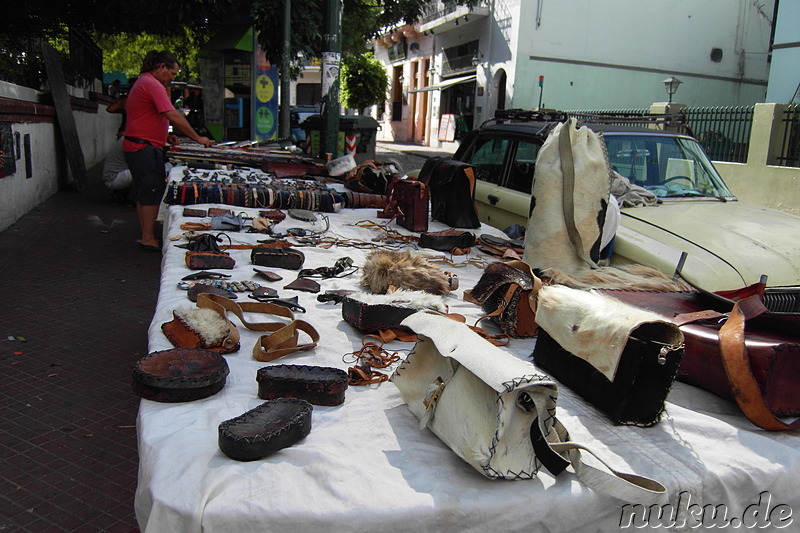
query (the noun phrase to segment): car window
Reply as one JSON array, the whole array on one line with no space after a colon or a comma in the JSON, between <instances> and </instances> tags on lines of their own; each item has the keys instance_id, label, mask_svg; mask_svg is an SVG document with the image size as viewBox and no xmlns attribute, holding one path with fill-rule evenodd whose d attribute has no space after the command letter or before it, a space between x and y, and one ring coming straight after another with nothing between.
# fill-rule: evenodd
<instances>
[{"instance_id":1,"label":"car window","mask_svg":"<svg viewBox=\"0 0 800 533\"><path fill-rule=\"evenodd\" d=\"M472 154L467 161L476 167L476 178L494 184L499 184L502 179L502 175L503 165L511 143L508 139L485 138L478 140Z\"/></svg>"},{"instance_id":2,"label":"car window","mask_svg":"<svg viewBox=\"0 0 800 533\"><path fill-rule=\"evenodd\" d=\"M531 193L536 159L540 146L537 144L526 142L518 142L510 168L507 182L505 186L513 190L527 193Z\"/></svg>"},{"instance_id":3,"label":"car window","mask_svg":"<svg viewBox=\"0 0 800 533\"><path fill-rule=\"evenodd\" d=\"M644 187L659 197L728 197L732 195L697 142L691 139L680 137L639 136L632 135L604 135L611 168L635 184Z\"/></svg>"}]
</instances>

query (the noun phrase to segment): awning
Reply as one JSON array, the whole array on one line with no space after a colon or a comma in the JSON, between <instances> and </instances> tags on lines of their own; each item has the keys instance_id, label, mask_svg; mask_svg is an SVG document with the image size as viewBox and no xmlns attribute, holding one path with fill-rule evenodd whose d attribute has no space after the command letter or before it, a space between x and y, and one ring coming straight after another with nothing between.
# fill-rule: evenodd
<instances>
[{"instance_id":1,"label":"awning","mask_svg":"<svg viewBox=\"0 0 800 533\"><path fill-rule=\"evenodd\" d=\"M476 80L476 75L471 75L443 80L440 84L426 87L420 89L410 90L409 93L426 92L426 91L443 90L456 85L471 82Z\"/></svg>"}]
</instances>

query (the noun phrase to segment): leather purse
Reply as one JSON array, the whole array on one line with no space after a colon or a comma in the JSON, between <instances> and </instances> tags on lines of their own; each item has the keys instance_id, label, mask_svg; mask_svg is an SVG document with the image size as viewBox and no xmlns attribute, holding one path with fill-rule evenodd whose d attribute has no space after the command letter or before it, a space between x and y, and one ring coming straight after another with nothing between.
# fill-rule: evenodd
<instances>
[{"instance_id":1,"label":"leather purse","mask_svg":"<svg viewBox=\"0 0 800 533\"><path fill-rule=\"evenodd\" d=\"M254 248L251 252L251 262L255 265L265 267L289 269L290 270L298 270L302 267L305 257L302 252L289 247L269 248L260 248Z\"/></svg>"},{"instance_id":2,"label":"leather purse","mask_svg":"<svg viewBox=\"0 0 800 533\"><path fill-rule=\"evenodd\" d=\"M515 338L527 338L536 337L537 327L534 310L531 305L531 298L541 286L541 281L532 272L529 265L519 260L513 260L506 262L496 262L489 265L484 271L474 288L464 292L464 300L480 305L486 314L478 321L488 318L498 326L503 333Z\"/></svg>"},{"instance_id":3,"label":"leather purse","mask_svg":"<svg viewBox=\"0 0 800 533\"><path fill-rule=\"evenodd\" d=\"M438 232L425 232L420 235L419 243L420 247L449 252L468 249L476 244L476 238L474 234L469 232L453 229L453 228Z\"/></svg>"},{"instance_id":4,"label":"leather purse","mask_svg":"<svg viewBox=\"0 0 800 533\"><path fill-rule=\"evenodd\" d=\"M397 291L385 294L377 294L356 292L343 297L342 302L342 316L345 322L362 332L369 333L392 329L392 330L409 331L399 325L404 319L418 311L427 309L442 312L447 310L444 300L439 296L424 292L399 289Z\"/></svg>"},{"instance_id":5,"label":"leather purse","mask_svg":"<svg viewBox=\"0 0 800 533\"><path fill-rule=\"evenodd\" d=\"M133 368L133 390L140 397L154 401L171 403L192 401L209 397L220 391L224 386L230 370L225 358L215 352L199 348L178 348L151 353L137 361Z\"/></svg>"},{"instance_id":6,"label":"leather purse","mask_svg":"<svg viewBox=\"0 0 800 533\"><path fill-rule=\"evenodd\" d=\"M597 292L580 290L558 285L542 286L536 297L536 320L540 328L533 355L534 363L607 415L614 423L647 427L655 425L660 419L665 407L665 402L675 378L683 355L684 339L679 327L657 314L634 307Z\"/></svg>"},{"instance_id":7,"label":"leather purse","mask_svg":"<svg viewBox=\"0 0 800 533\"><path fill-rule=\"evenodd\" d=\"M189 268L194 270L215 269L234 269L236 262L227 252L211 251L197 251L199 252L188 251L185 255L186 264Z\"/></svg>"},{"instance_id":8,"label":"leather purse","mask_svg":"<svg viewBox=\"0 0 800 533\"><path fill-rule=\"evenodd\" d=\"M348 386L348 373L337 368L303 365L273 365L261 368L257 371L258 393L259 398L269 400L284 397L302 399L314 405L333 406L342 404L345 399L345 392Z\"/></svg>"},{"instance_id":9,"label":"leather purse","mask_svg":"<svg viewBox=\"0 0 800 533\"><path fill-rule=\"evenodd\" d=\"M578 479L591 488L624 500L647 505L658 502L667 491L659 482L646 478L588 466L581 458L582 451L593 453L586 447L570 440L566 429L557 418L558 387L553 380L539 372L534 365L488 343L466 325L441 315L419 312L405 319L401 324L417 333L418 340L408 356L390 377L410 410L419 420L420 430L428 428L457 455L483 475L490 478L533 479L543 465L553 476L561 475L570 464Z\"/></svg>"},{"instance_id":10,"label":"leather purse","mask_svg":"<svg viewBox=\"0 0 800 533\"><path fill-rule=\"evenodd\" d=\"M380 218L396 218L397 224L413 232L423 232L428 230L430 190L423 182L413 179L397 179L390 184L387 196L387 203L385 208L377 213Z\"/></svg>"},{"instance_id":11,"label":"leather purse","mask_svg":"<svg viewBox=\"0 0 800 533\"><path fill-rule=\"evenodd\" d=\"M234 460L245 461L257 460L296 443L311 432L311 421L312 405L302 399L288 398L279 398L274 400L269 400L237 417L221 422L218 428L218 444L221 451Z\"/></svg>"},{"instance_id":12,"label":"leather purse","mask_svg":"<svg viewBox=\"0 0 800 533\"><path fill-rule=\"evenodd\" d=\"M757 296L749 296L738 301L727 300L699 291L645 291L608 289L603 292L622 301L654 312L680 325L685 341L685 354L677 376L678 380L706 390L737 403L747 417L757 426L771 430L797 429L798 422L788 424L775 417L800 417L800 344L796 335L800 328L800 318L797 314L768 312Z\"/></svg>"},{"instance_id":13,"label":"leather purse","mask_svg":"<svg viewBox=\"0 0 800 533\"><path fill-rule=\"evenodd\" d=\"M475 167L467 163L450 158L430 158L423 166L417 179L425 183L430 187L431 219L440 221L452 227L463 228L479 228L481 224L478 215L474 200L476 183Z\"/></svg>"}]
</instances>

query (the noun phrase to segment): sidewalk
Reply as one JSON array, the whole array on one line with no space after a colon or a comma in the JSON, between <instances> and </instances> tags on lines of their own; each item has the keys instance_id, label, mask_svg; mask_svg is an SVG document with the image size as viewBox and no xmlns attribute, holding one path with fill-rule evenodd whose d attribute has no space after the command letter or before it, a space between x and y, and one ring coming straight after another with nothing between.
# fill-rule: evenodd
<instances>
[{"instance_id":1,"label":"sidewalk","mask_svg":"<svg viewBox=\"0 0 800 533\"><path fill-rule=\"evenodd\" d=\"M101 182L102 165L90 169L87 193L59 192L0 234L0 288L4 304L0 308L0 364L3 374L0 392L0 532L101 531L126 533L137 530L133 507L138 465L136 429L138 399L131 390L131 365L147 352L147 330L155 307L159 286L161 254L140 251L134 240L139 237L135 209L115 204Z\"/></svg>"}]
</instances>

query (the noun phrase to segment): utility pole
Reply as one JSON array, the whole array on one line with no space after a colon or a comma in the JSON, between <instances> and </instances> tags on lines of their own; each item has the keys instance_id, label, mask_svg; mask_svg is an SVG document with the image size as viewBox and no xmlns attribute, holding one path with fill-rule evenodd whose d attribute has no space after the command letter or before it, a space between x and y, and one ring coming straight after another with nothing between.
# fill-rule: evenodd
<instances>
[{"instance_id":1,"label":"utility pole","mask_svg":"<svg viewBox=\"0 0 800 533\"><path fill-rule=\"evenodd\" d=\"M329 153L332 158L337 157L338 149L339 115L339 72L341 56L341 26L342 0L324 0L328 7L325 11L322 62L322 127L320 143L321 149L319 156L325 158Z\"/></svg>"},{"instance_id":2,"label":"utility pole","mask_svg":"<svg viewBox=\"0 0 800 533\"><path fill-rule=\"evenodd\" d=\"M279 138L283 139L287 139L291 137L290 98L290 93L291 81L290 76L291 48L291 0L284 0L283 27L283 43L282 58L280 64L280 100L279 123Z\"/></svg>"}]
</instances>

